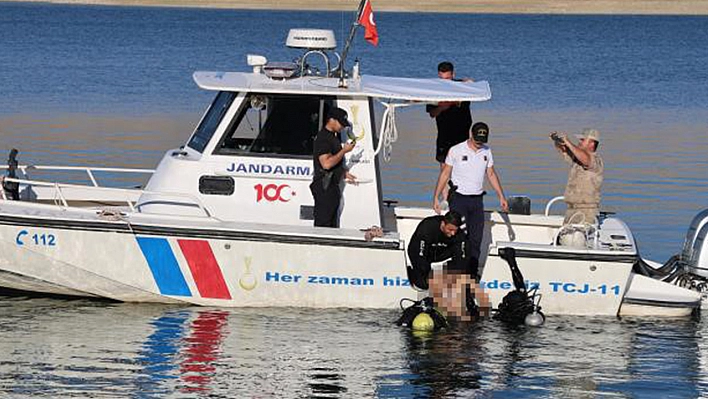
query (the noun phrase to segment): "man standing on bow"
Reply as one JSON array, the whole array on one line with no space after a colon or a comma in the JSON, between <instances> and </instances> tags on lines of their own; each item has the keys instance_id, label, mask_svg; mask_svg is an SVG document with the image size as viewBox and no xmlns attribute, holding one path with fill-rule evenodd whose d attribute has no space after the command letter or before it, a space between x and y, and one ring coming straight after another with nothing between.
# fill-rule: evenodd
<instances>
[{"instance_id":1,"label":"man standing on bow","mask_svg":"<svg viewBox=\"0 0 708 399\"><path fill-rule=\"evenodd\" d=\"M502 186L494 168L494 163L491 150L486 144L488 140L489 130L488 126L481 121L472 126L470 137L465 141L454 146L450 150L446 158L445 163L440 172L434 194L433 208L439 215L441 211L440 198L449 179L452 184L450 196L450 209L456 211L464 217L469 242L470 264L469 271L472 278L477 278L479 270L479 260L484 227L484 209L483 200L485 175L498 196L502 210L508 212L508 204L503 192Z\"/></svg>"},{"instance_id":2,"label":"man standing on bow","mask_svg":"<svg viewBox=\"0 0 708 399\"><path fill-rule=\"evenodd\" d=\"M600 139L600 131L593 129L584 129L580 135L576 135L580 142L576 145L570 141L565 133L552 132L550 136L556 148L571 166L565 191L564 197L567 207L564 223L595 223L598 215L601 196L601 186L603 181L604 167L604 162L597 152Z\"/></svg>"}]
</instances>

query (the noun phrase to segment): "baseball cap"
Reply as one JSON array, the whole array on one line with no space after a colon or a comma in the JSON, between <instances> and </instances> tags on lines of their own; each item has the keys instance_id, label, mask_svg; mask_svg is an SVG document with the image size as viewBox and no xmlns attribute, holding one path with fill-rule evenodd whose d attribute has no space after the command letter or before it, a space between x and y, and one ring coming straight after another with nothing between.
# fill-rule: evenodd
<instances>
[{"instance_id":1,"label":"baseball cap","mask_svg":"<svg viewBox=\"0 0 708 399\"><path fill-rule=\"evenodd\" d=\"M337 120L343 127L347 127L351 125L347 118L348 118L348 116L347 112L340 108L335 108L331 109L328 113L328 119L331 118Z\"/></svg>"},{"instance_id":2,"label":"baseball cap","mask_svg":"<svg viewBox=\"0 0 708 399\"><path fill-rule=\"evenodd\" d=\"M583 129L581 133L582 134L575 134L576 138L581 139L590 139L595 141L599 143L600 141L600 133L598 130L594 129Z\"/></svg>"},{"instance_id":3,"label":"baseball cap","mask_svg":"<svg viewBox=\"0 0 708 399\"><path fill-rule=\"evenodd\" d=\"M483 122L478 122L473 125L471 129L472 135L473 140L477 142L486 143L488 142L489 128L487 124Z\"/></svg>"}]
</instances>

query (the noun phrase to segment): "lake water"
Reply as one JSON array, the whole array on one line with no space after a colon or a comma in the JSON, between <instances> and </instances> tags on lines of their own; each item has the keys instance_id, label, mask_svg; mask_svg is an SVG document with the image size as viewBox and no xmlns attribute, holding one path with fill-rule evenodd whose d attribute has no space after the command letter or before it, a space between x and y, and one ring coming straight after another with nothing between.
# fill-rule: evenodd
<instances>
[{"instance_id":1,"label":"lake water","mask_svg":"<svg viewBox=\"0 0 708 399\"><path fill-rule=\"evenodd\" d=\"M492 322L421 338L391 326L398 313L391 311L181 308L49 299L3 298L0 302L0 396L13 397L518 397L699 397L707 395L708 340L704 317L688 320L619 320L612 318L553 317L539 330L507 330ZM547 138L549 130L575 131L594 126L603 132L601 151L606 167L603 208L617 212L632 227L644 256L661 261L678 252L692 215L708 206L708 17L470 15L381 13L376 15L382 43L375 49L358 36L351 56L362 59L362 73L418 77L435 76L438 61L453 60L458 75L491 82L493 101L473 106L473 117L491 125L491 144L506 193L530 195L535 211L541 211L550 197L562 194L567 172ZM272 60L290 60L299 54L283 46L288 27L332 28L342 41L353 13L203 10L0 4L0 152L18 147L22 163L155 167L164 151L184 143L211 98L190 80L194 70L246 70L245 54L260 53ZM433 159L434 124L419 107L400 113L401 137L383 174L385 195L416 206L428 204L438 168ZM497 206L492 195L486 206Z\"/></svg>"}]
</instances>

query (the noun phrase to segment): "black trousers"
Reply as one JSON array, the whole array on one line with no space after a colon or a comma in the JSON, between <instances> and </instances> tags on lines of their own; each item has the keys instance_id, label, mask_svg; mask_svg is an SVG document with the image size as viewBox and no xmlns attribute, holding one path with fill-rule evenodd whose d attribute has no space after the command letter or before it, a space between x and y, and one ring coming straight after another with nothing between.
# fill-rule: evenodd
<instances>
[{"instance_id":1,"label":"black trousers","mask_svg":"<svg viewBox=\"0 0 708 399\"><path fill-rule=\"evenodd\" d=\"M450 201L450 209L459 213L464 217L468 239L468 247L470 262L469 270L471 277L478 278L479 268L479 260L484 229L484 212L483 195L470 195L470 196L454 193Z\"/></svg>"},{"instance_id":2,"label":"black trousers","mask_svg":"<svg viewBox=\"0 0 708 399\"><path fill-rule=\"evenodd\" d=\"M341 197L341 192L338 184L330 184L327 190L324 190L320 181L311 183L310 189L314 199L314 226L321 227L338 227L338 214Z\"/></svg>"},{"instance_id":3,"label":"black trousers","mask_svg":"<svg viewBox=\"0 0 708 399\"><path fill-rule=\"evenodd\" d=\"M452 258L445 266L445 270L458 270L467 273L468 269L469 260L466 256L466 243L460 242L458 248L451 246L441 250L437 251L431 259L427 259L421 256L418 250L419 244L412 240L407 249L408 256L412 264L407 267L407 274L409 282L415 287L426 290L429 288L428 280L432 269L431 262L440 262ZM455 259L455 254L459 254L462 256Z\"/></svg>"}]
</instances>

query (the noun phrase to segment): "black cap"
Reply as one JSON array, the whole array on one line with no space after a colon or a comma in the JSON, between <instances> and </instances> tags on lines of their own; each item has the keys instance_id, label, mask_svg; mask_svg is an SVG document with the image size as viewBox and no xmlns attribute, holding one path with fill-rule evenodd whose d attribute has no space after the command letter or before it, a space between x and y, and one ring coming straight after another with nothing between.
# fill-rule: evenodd
<instances>
[{"instance_id":1,"label":"black cap","mask_svg":"<svg viewBox=\"0 0 708 399\"><path fill-rule=\"evenodd\" d=\"M483 122L478 122L473 125L471 129L472 135L473 140L477 142L486 143L488 142L489 128L487 124Z\"/></svg>"},{"instance_id":2,"label":"black cap","mask_svg":"<svg viewBox=\"0 0 708 399\"><path fill-rule=\"evenodd\" d=\"M347 127L350 126L350 122L347 120L348 116L347 112L340 108L335 107L330 110L328 114L328 119L334 119L338 121L343 127Z\"/></svg>"}]
</instances>

